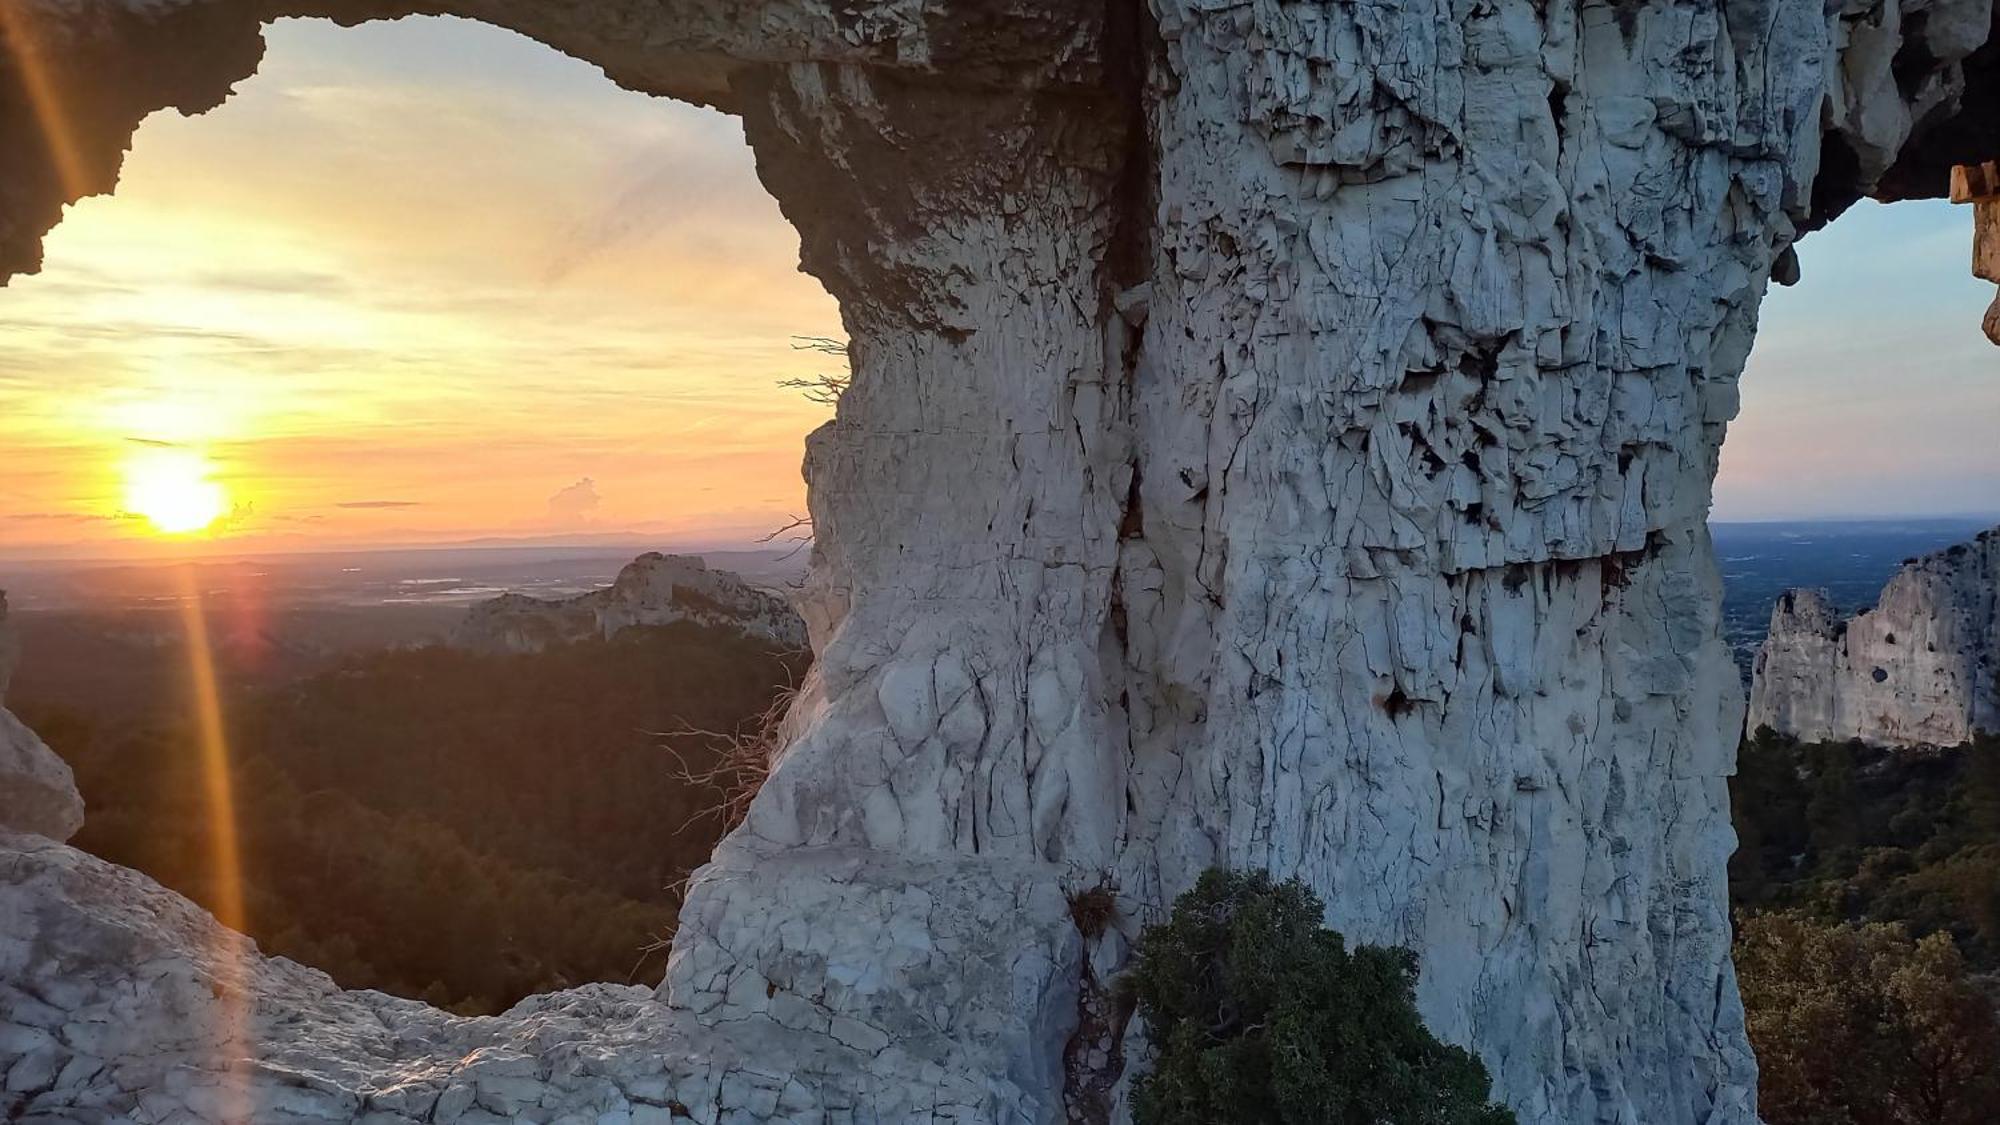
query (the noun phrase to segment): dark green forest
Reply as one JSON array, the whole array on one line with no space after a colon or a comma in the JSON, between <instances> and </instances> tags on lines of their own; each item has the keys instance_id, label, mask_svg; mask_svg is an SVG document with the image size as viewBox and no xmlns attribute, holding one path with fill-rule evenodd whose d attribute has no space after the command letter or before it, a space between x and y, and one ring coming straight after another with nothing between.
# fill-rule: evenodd
<instances>
[{"instance_id":1,"label":"dark green forest","mask_svg":"<svg viewBox=\"0 0 2000 1125\"><path fill-rule=\"evenodd\" d=\"M529 993L596 980L657 982L679 900L677 886L711 851L720 831L717 788L683 780L717 753L716 739L688 732L749 731L804 671L803 659L722 632L682 623L529 655L489 656L436 647L351 656L329 669L289 683L226 681L224 704L244 868L247 929L264 950L324 968L343 985L418 997L468 1013L498 1012ZM73 766L89 812L76 846L145 872L207 906L215 906L209 811L184 693L96 708L18 700L17 711Z\"/></svg>"},{"instance_id":2,"label":"dark green forest","mask_svg":"<svg viewBox=\"0 0 2000 1125\"><path fill-rule=\"evenodd\" d=\"M1762 729L1742 746L1731 795L1740 845L1730 867L1737 914L1736 962L1750 1035L1760 1066L1759 1110L1770 1125L1974 1125L1993 1120L1991 1107L2000 1095L2000 1021L1995 1021L1996 970L2000 968L2000 740L1987 735L1964 747L1916 751L1880 750L1857 743L1800 743Z\"/></svg>"},{"instance_id":3,"label":"dark green forest","mask_svg":"<svg viewBox=\"0 0 2000 1125\"><path fill-rule=\"evenodd\" d=\"M1985 736L1968 746L1920 752L1880 750L1858 743L1800 743L1763 729L1743 744L1731 796L1740 847L1730 866L1732 898L1738 910L1796 909L1831 921L1900 922L1916 939L1940 932L1950 935L1975 972L2000 969L2000 738Z\"/></svg>"}]
</instances>

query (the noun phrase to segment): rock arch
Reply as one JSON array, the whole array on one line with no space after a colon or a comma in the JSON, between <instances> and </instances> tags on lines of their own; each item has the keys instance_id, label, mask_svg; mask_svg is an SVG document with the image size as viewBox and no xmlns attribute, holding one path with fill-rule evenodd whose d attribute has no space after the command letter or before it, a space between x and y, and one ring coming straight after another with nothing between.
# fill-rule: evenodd
<instances>
[{"instance_id":1,"label":"rock arch","mask_svg":"<svg viewBox=\"0 0 2000 1125\"><path fill-rule=\"evenodd\" d=\"M562 0L16 0L0 65L0 275L29 267L64 198L109 187L132 127L151 108L210 106L256 64L261 19L453 13L504 25L601 65L620 83L741 113L767 183L803 236L803 262L841 301L853 342L855 385L807 450L817 542L806 607L820 661L791 745L751 817L693 886L663 1002L609 987L536 999L502 1020L462 1021L254 961L263 1062L247 1076L260 1102L308 1117L602 1119L1059 1121L1117 1078L1066 1047L1126 937L1078 935L1063 896L1104 880L1120 887L1125 936L1210 863L1305 877L1352 936L1413 944L1427 959L1420 1003L1440 1033L1479 1049L1523 1121L1751 1122L1755 1080L1728 958L1726 793L1743 694L1717 630L1718 580L1704 528L1711 479L1767 279L1787 274L1791 241L1860 196L1943 195L1948 167L2000 155L2000 46L1990 0L1642 2L1199 0ZM209 924L156 887L56 846L17 838L0 880L0 981L48 1010L7 1052L50 1071L29 1112L191 1111L230 1074L162 1013L200 1011L218 968L190 937ZM139 1031L89 1037L90 1013Z\"/></svg>"}]
</instances>

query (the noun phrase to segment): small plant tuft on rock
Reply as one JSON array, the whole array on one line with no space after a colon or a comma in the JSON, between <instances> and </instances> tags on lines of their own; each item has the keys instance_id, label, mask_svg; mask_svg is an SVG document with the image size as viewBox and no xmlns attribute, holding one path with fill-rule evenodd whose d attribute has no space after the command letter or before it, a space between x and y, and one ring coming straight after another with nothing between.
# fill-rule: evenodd
<instances>
[{"instance_id":1,"label":"small plant tuft on rock","mask_svg":"<svg viewBox=\"0 0 2000 1125\"><path fill-rule=\"evenodd\" d=\"M1070 913L1077 930L1086 940L1094 940L1104 934L1116 920L1116 887L1108 882L1101 882L1091 887L1073 892L1067 897Z\"/></svg>"},{"instance_id":2,"label":"small plant tuft on rock","mask_svg":"<svg viewBox=\"0 0 2000 1125\"><path fill-rule=\"evenodd\" d=\"M1512 1112L1488 1101L1489 1074L1473 1054L1438 1040L1425 1028L1414 1006L1418 959L1407 949L1364 946L1349 952L1340 934L1322 927L1323 905L1297 880L1275 885L1266 874L1210 871L1176 903L1170 920L1146 929L1125 986L1135 997L1158 1051L1153 1070L1137 1085L1135 1110L1139 1125L1261 1125L1514 1125Z\"/></svg>"}]
</instances>

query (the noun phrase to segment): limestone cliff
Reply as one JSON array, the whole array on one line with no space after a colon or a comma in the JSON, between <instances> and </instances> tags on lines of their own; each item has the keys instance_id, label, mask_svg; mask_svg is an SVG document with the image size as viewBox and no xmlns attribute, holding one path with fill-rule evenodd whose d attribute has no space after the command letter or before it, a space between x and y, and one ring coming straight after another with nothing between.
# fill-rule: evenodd
<instances>
[{"instance_id":1,"label":"limestone cliff","mask_svg":"<svg viewBox=\"0 0 2000 1125\"><path fill-rule=\"evenodd\" d=\"M839 299L852 342L853 384L805 452L816 546L803 604L817 659L773 773L746 821L690 886L660 1016L602 1013L538 1042L536 1017L485 1026L537 1047L490 1081L522 1098L636 1050L662 1059L697 1121L1064 1121L1123 1080L1112 1051L1067 1050L1092 987L1120 966L1130 937L1211 864L1303 878L1354 940L1412 945L1424 958L1419 1005L1439 1034L1479 1051L1523 1122L1750 1123L1756 1082L1729 959L1727 790L1744 698L1719 626L1719 581L1704 527L1711 484L1768 279L1795 277L1794 241L1859 198L1942 195L1950 167L1995 158L2000 74L1991 0L1358 0L851 0L14 0L12 88L73 95L77 113L34 115L51 97L0 98L0 272L27 267L65 200L101 189L146 108L209 105L253 66L259 17L443 12L491 20L603 65L619 83L740 113L763 180L800 233L803 265ZM164 1117L222 1071L185 1053L168 1073L81 1066L35 1112L148 1102ZM471 1042L455 1033L381 1040L320 1080L359 1100ZM88 904L33 879L70 858L42 848L11 866L47 949ZM1064 892L1109 880L1123 893L1117 926L1086 943L1060 905ZM128 1004L155 1021L172 999L148 992ZM283 1079L250 1067L260 1096L285 1097Z\"/></svg>"},{"instance_id":2,"label":"limestone cliff","mask_svg":"<svg viewBox=\"0 0 2000 1125\"><path fill-rule=\"evenodd\" d=\"M686 622L729 630L788 648L804 648L807 642L804 622L782 597L750 586L732 572L709 569L701 558L647 553L623 568L611 586L569 599L547 600L511 593L473 607L451 636L451 645L482 652L538 652L551 645L610 638L629 628Z\"/></svg>"},{"instance_id":3,"label":"limestone cliff","mask_svg":"<svg viewBox=\"0 0 2000 1125\"><path fill-rule=\"evenodd\" d=\"M1951 746L1970 740L1975 730L2000 731L2000 544L2000 528L1967 542L1908 563L1886 585L1875 607L1843 621L1816 591L1796 590L1782 595L1774 608L1770 631L1755 661L1748 723L1752 731L1762 726L1809 741L1858 739L1879 746Z\"/></svg>"}]
</instances>

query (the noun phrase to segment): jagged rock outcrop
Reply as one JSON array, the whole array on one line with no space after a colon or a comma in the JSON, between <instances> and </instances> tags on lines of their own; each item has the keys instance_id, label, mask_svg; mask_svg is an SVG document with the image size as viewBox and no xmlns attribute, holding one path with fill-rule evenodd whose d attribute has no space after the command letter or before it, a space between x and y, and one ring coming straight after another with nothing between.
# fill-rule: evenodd
<instances>
[{"instance_id":1,"label":"jagged rock outcrop","mask_svg":"<svg viewBox=\"0 0 2000 1125\"><path fill-rule=\"evenodd\" d=\"M1728 956L1726 790L1744 699L1718 626L1719 584L1703 518L1767 279L1795 276L1794 239L1859 198L1942 195L1950 166L1987 160L2000 92L1991 0L1531 2L1527 0L1108 0L662 0L16 0L46 27L40 87L105 86L70 142L113 168L141 106L202 104L250 67L240 45L262 15L446 12L497 22L604 65L619 83L740 113L763 179L801 233L803 263L840 301L852 340L853 384L806 450L816 548L803 606L817 657L785 750L747 820L691 887L667 991L674 1056L724 1057L758 1035L759 1064L807 1073L791 1119L1057 1121L1067 1115L1065 1002L1117 967L1126 939L1210 864L1260 868L1307 881L1354 940L1409 944L1425 958L1419 1005L1439 1034L1477 1049L1524 1122L1751 1122L1755 1080ZM16 96L0 165L11 270L89 177L64 180ZM1105 879L1127 905L1110 934L1084 943L1056 900ZM774 1103L725 1085L699 1112L724 1120L770 1120ZM207 70L167 30L216 21ZM379 1057L341 1083L390 1082L402 1064ZM1094 1091L1119 1074L1069 1076Z\"/></svg>"},{"instance_id":2,"label":"jagged rock outcrop","mask_svg":"<svg viewBox=\"0 0 2000 1125\"><path fill-rule=\"evenodd\" d=\"M1975 731L2000 731L2000 529L1991 529L1973 540L1907 563L1885 586L1875 607L1843 620L1820 592L1808 590L1787 591L1774 606L1770 631L1755 660L1748 724L1752 731L1762 726L1808 741L1858 740L1882 747L1953 746L1970 740Z\"/></svg>"},{"instance_id":3,"label":"jagged rock outcrop","mask_svg":"<svg viewBox=\"0 0 2000 1125\"><path fill-rule=\"evenodd\" d=\"M453 646L484 652L538 652L550 646L592 639L608 639L629 628L686 622L728 630L788 648L803 648L808 641L804 622L781 596L750 586L733 572L709 569L700 557L647 553L623 568L610 587L567 599L551 600L510 593L472 607L449 639Z\"/></svg>"},{"instance_id":4,"label":"jagged rock outcrop","mask_svg":"<svg viewBox=\"0 0 2000 1125\"><path fill-rule=\"evenodd\" d=\"M18 638L9 621L5 592L0 590L0 830L31 833L62 841L74 835L83 822L83 803L69 768L38 736L4 707L7 689L18 652Z\"/></svg>"}]
</instances>

